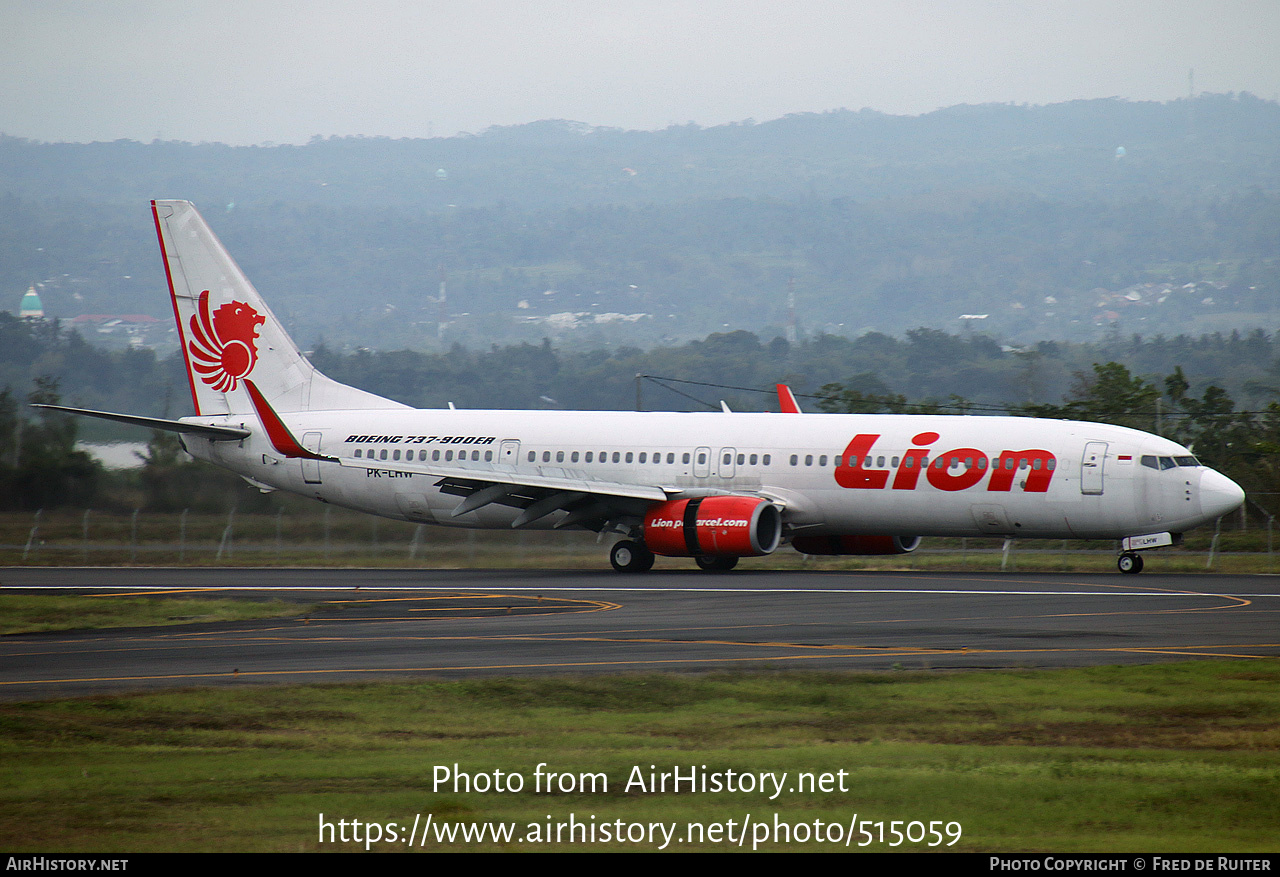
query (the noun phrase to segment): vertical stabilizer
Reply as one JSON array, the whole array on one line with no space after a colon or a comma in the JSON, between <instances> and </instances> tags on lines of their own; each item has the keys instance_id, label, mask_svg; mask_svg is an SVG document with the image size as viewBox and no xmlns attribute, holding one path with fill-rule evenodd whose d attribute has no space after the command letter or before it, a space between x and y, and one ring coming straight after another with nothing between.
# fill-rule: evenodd
<instances>
[{"instance_id":1,"label":"vertical stabilizer","mask_svg":"<svg viewBox=\"0 0 1280 877\"><path fill-rule=\"evenodd\" d=\"M152 201L152 207L195 408L198 414L251 413L255 410L245 384L250 375L255 386L277 411L362 408L401 408L406 406L327 379L306 359L191 203L184 201Z\"/></svg>"}]
</instances>

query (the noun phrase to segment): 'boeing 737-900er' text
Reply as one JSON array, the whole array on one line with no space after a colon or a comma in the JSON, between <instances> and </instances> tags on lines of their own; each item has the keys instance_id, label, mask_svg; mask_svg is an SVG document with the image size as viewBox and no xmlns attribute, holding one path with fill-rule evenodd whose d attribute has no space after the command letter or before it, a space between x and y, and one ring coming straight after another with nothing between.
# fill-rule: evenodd
<instances>
[{"instance_id":1,"label":"'boeing 737-900er' text","mask_svg":"<svg viewBox=\"0 0 1280 877\"><path fill-rule=\"evenodd\" d=\"M1185 530L1210 522L1242 505L1242 488L1172 441L1132 429L1095 423L1010 417L801 413L788 388L778 387L783 413L669 413L416 409L328 379L309 363L190 202L153 201L152 208L196 413L179 421L47 406L180 433L187 453L231 470L263 490L285 490L362 511L412 522L471 528L578 528L618 536L610 555L615 570L637 572L651 568L655 554L693 558L705 570L728 570L743 556L767 555L786 543L807 554L892 554L912 551L923 536L1119 539L1119 570L1133 573L1143 568L1140 551L1176 543Z\"/></svg>"}]
</instances>

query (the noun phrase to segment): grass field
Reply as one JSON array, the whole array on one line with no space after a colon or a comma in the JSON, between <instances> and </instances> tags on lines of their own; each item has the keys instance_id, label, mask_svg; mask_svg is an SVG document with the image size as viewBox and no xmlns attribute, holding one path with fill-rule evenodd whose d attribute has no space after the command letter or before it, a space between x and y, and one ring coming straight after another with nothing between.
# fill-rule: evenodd
<instances>
[{"instance_id":1,"label":"grass field","mask_svg":"<svg viewBox=\"0 0 1280 877\"><path fill-rule=\"evenodd\" d=\"M752 849L760 825L803 825L808 841L762 841L759 848L822 851L845 847L815 840L814 833L867 823L871 850L889 851L894 819L916 834L936 821L941 849L972 851L1274 851L1280 843L1280 667L1270 662L1196 662L1139 667L956 673L665 675L205 690L0 705L0 847L12 852L281 851L364 849L370 821L407 835L415 816L434 825L513 825L508 841L427 841L425 850L654 850L663 842L556 843L552 826L573 818L583 825L674 826L668 849L740 849L735 842L694 837L687 824L753 826L743 848ZM783 791L654 792L647 776L696 768L711 774L787 772ZM473 777L522 777L522 791L466 792L434 781L455 766ZM573 791L534 791L538 765L572 780ZM331 824L335 842L320 844L320 816ZM813 774L814 791L795 789L800 773ZM929 837L895 849L928 849ZM384 839L372 849L406 849Z\"/></svg>"}]
</instances>

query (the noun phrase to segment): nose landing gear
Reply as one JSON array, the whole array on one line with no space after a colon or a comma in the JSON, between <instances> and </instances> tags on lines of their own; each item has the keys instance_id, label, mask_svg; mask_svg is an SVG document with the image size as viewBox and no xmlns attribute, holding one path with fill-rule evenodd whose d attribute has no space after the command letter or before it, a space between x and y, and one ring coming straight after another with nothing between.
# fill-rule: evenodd
<instances>
[{"instance_id":1,"label":"nose landing gear","mask_svg":"<svg viewBox=\"0 0 1280 877\"><path fill-rule=\"evenodd\" d=\"M1117 567L1121 573L1130 574L1136 574L1141 572L1144 564L1142 556L1135 552L1124 552L1119 557L1117 561Z\"/></svg>"}]
</instances>

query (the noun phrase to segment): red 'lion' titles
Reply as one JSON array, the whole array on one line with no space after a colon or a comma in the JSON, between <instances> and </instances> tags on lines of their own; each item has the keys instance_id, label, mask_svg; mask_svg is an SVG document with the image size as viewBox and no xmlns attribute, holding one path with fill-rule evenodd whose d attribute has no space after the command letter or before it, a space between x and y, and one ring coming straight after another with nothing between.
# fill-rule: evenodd
<instances>
[{"instance_id":1,"label":"red 'lion' titles","mask_svg":"<svg viewBox=\"0 0 1280 877\"><path fill-rule=\"evenodd\" d=\"M913 446L903 454L895 469L873 464L872 450L880 434L857 434L845 449L843 463L834 469L834 478L840 486L852 489L884 489L889 483L890 473L894 475L891 490L915 490L922 473L932 487L945 491L960 491L976 486L989 475L986 491L1011 492L1016 476L1021 479L1023 492L1047 492L1057 466L1056 456L1044 449L1003 450L994 459L980 449L965 447L943 451L932 457L927 447L941 438L937 432L925 432L912 437Z\"/></svg>"}]
</instances>

